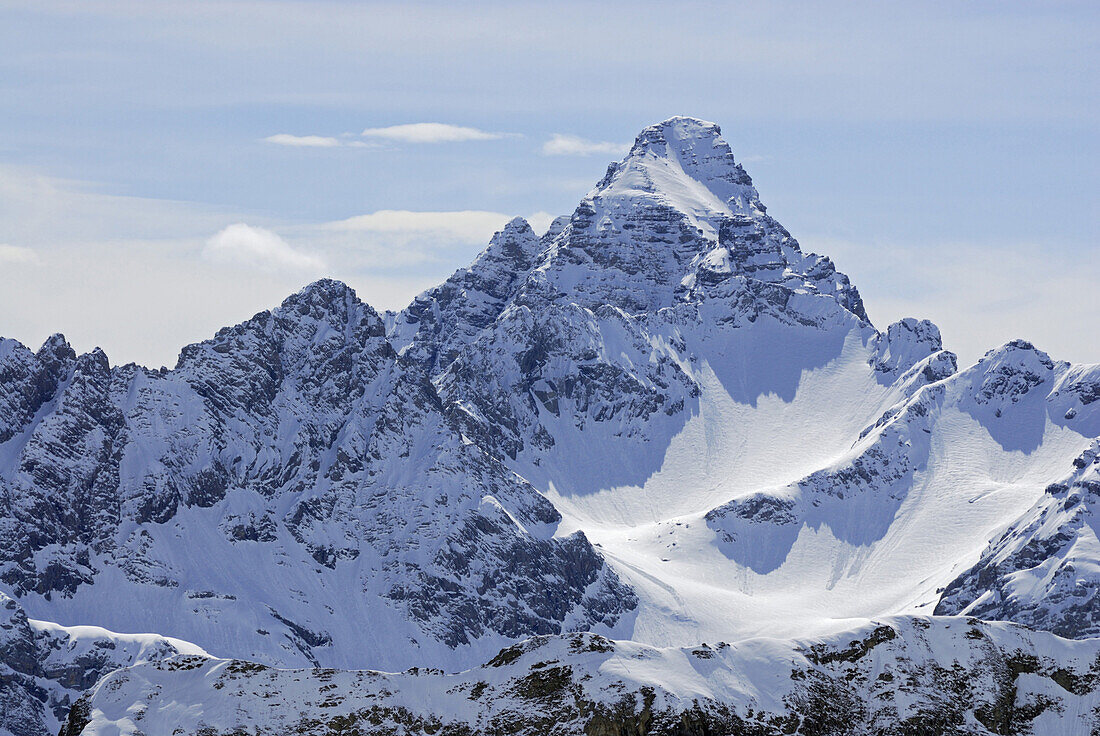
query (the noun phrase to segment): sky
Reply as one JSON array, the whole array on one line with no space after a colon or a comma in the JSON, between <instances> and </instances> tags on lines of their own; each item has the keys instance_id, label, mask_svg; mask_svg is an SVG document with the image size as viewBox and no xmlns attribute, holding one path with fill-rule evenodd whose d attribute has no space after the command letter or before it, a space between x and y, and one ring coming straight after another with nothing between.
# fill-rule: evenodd
<instances>
[{"instance_id":1,"label":"sky","mask_svg":"<svg viewBox=\"0 0 1100 736\"><path fill-rule=\"evenodd\" d=\"M397 309L474 258L497 228L517 214L543 229L554 215L569 213L642 127L676 114L717 121L770 211L810 251L828 254L858 287L878 328L907 315L932 319L964 365L1010 339L1026 338L1058 359L1100 363L1100 4L1093 2L932 2L586 3L154 2L0 2L0 334L36 347L51 333L63 332L79 352L102 346L114 362L174 366L180 348L274 305L318 276L342 278L376 309Z\"/></svg>"}]
</instances>

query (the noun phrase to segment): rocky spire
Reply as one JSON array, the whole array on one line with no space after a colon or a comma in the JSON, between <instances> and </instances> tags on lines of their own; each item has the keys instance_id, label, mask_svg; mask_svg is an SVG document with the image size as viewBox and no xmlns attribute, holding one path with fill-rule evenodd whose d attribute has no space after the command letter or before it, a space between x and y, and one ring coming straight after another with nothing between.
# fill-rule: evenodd
<instances>
[{"instance_id":1,"label":"rocky spire","mask_svg":"<svg viewBox=\"0 0 1100 736\"><path fill-rule=\"evenodd\" d=\"M418 296L410 306L397 316L390 337L396 348L400 350L415 342L415 347L408 355L434 374L445 368L459 351L482 329L491 324L499 315L545 246L524 218L516 217L493 236L488 246L468 268L460 269L442 284Z\"/></svg>"}]
</instances>

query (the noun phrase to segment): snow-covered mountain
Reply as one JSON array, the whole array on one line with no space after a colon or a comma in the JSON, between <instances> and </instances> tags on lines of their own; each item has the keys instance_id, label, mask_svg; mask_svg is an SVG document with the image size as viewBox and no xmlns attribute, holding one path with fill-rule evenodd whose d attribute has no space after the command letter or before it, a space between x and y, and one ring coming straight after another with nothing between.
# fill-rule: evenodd
<instances>
[{"instance_id":1,"label":"snow-covered mountain","mask_svg":"<svg viewBox=\"0 0 1100 736\"><path fill-rule=\"evenodd\" d=\"M580 533L554 535L561 516L534 488L454 430L433 387L413 364L398 357L384 336L380 317L342 284L322 280L288 299L282 306L183 350L175 371L149 371L133 365L111 368L101 351L76 358L60 339L52 339L37 355L10 341L3 347L8 372L58 378L33 382L36 393L23 400L14 422L5 422L5 464L0 477L0 580L32 615L51 620L94 623L119 631L168 631L215 651L231 651L272 664L354 666L377 661L390 668L431 661L458 665L454 648L474 647L479 656L521 636L610 626L635 605L633 597ZM3 385L19 392L25 384L14 380Z\"/></svg>"},{"instance_id":2,"label":"snow-covered mountain","mask_svg":"<svg viewBox=\"0 0 1100 736\"><path fill-rule=\"evenodd\" d=\"M573 212L540 237L521 219L508 224L473 263L396 314L380 316L338 281L317 281L270 311L183 350L173 371L111 366L100 350L78 357L58 335L35 352L13 341L0 342L0 583L31 619L177 637L217 656L276 666L467 670L516 640L589 631L662 656L706 642L777 636L791 653L810 640L827 647L883 616L958 614L1017 622L1075 639L1097 635L1100 549L1090 511L1100 484L1100 367L1061 364L1022 340L1002 346L961 372L933 324L911 318L876 330L854 286L826 257L809 254L770 215L715 124L675 117L647 129ZM969 688L1002 672L1008 651L1041 649L1052 667L1087 661L1091 647L995 625L964 641L955 634L922 638L920 619L900 618L891 657L946 666L954 645ZM98 688L89 708L113 708L163 679L189 677L190 667L141 666L134 671L147 685ZM789 668L758 669L738 659L703 677L750 686ZM730 708L763 707L720 687L711 699ZM450 723L449 701L427 699L419 712ZM383 681L374 675L340 675L337 690ZM598 686L612 688L624 668L603 663ZM231 710L245 707L201 689L187 691ZM1092 699L1098 680L1081 675L1077 696ZM649 687L680 693L654 669ZM195 660L195 672L242 666Z\"/></svg>"}]
</instances>

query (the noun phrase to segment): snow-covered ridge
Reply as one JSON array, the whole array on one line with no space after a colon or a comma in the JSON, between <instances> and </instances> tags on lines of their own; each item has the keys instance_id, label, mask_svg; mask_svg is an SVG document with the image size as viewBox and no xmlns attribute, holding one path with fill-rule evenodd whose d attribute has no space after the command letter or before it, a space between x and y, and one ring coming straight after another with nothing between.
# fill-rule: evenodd
<instances>
[{"instance_id":1,"label":"snow-covered ridge","mask_svg":"<svg viewBox=\"0 0 1100 736\"><path fill-rule=\"evenodd\" d=\"M506 649L482 666L455 675L420 669L398 674L359 671L277 670L245 662L183 657L122 669L106 677L75 706L62 736L183 732L273 734L339 732L422 734L506 733L527 735L582 733L706 734L713 733L864 735L889 733L1070 735L1088 733L1097 727L1096 709L1100 704L1099 642L1071 644L1048 634L961 618L897 618L867 624L821 640L755 639L732 645L718 642L682 649L662 649L585 634L533 639Z\"/></svg>"},{"instance_id":2,"label":"snow-covered ridge","mask_svg":"<svg viewBox=\"0 0 1100 736\"><path fill-rule=\"evenodd\" d=\"M56 624L29 619L15 600L0 593L0 733L16 736L38 736L43 733L55 734L67 718L72 702L106 674L117 669L146 662L163 660L178 655L208 657L202 649L188 643L154 634L119 634L94 626L63 627Z\"/></svg>"},{"instance_id":3,"label":"snow-covered ridge","mask_svg":"<svg viewBox=\"0 0 1100 736\"><path fill-rule=\"evenodd\" d=\"M1100 442L1098 438L1072 462L1072 470L1062 479L1047 486L1044 495L987 548L976 565L959 576L948 586L936 608L936 613L961 613L984 618L1013 620L1070 637L1100 637L1100 543L1097 538L1097 507L1100 502Z\"/></svg>"}]
</instances>

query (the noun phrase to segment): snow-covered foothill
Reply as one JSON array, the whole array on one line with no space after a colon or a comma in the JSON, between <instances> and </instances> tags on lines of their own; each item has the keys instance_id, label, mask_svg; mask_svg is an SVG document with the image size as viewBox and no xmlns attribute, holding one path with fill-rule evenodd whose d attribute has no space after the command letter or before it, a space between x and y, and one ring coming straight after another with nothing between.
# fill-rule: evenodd
<instances>
[{"instance_id":1,"label":"snow-covered foothill","mask_svg":"<svg viewBox=\"0 0 1100 736\"><path fill-rule=\"evenodd\" d=\"M167 659L178 655L208 657L202 649L186 642L153 634L120 634L92 626L66 626L30 619L14 599L0 593L0 734L16 736L38 736L43 733L56 734L67 718L72 703L106 674L123 667Z\"/></svg>"},{"instance_id":2,"label":"snow-covered foothill","mask_svg":"<svg viewBox=\"0 0 1100 736\"><path fill-rule=\"evenodd\" d=\"M974 619L903 617L867 623L820 640L753 639L733 644L717 642L686 648L658 648L586 634L534 638L503 650L483 665L457 674L422 669L396 674L367 671L279 670L241 661L183 657L123 669L109 675L76 704L62 736L123 736L180 731L214 736L337 733L471 736L475 734L651 734L655 736L723 734L858 736L890 734L1036 734L1068 736L1093 732L1100 703L1099 641L1072 643L1013 625L983 623Z\"/></svg>"}]
</instances>

